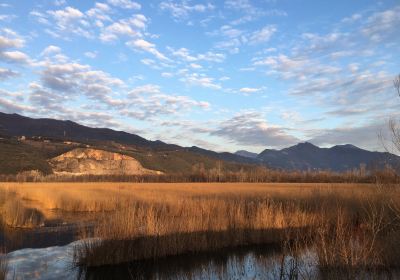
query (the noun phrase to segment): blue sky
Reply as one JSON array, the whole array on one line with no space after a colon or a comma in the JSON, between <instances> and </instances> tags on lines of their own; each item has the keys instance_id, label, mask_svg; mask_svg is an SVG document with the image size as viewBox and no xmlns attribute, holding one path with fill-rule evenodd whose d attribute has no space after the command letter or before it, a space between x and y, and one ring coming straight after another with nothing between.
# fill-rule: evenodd
<instances>
[{"instance_id":1,"label":"blue sky","mask_svg":"<svg viewBox=\"0 0 400 280\"><path fill-rule=\"evenodd\" d=\"M66 0L0 1L0 111L30 116L73 120L86 125L129 131L150 139L190 146L194 145L219 151L234 151L240 149L259 152L266 148L282 148L305 140L321 146L349 143L368 149L382 149L377 135L386 128L389 118L398 116L400 101L396 99L392 81L400 71L400 5L398 1L309 1L305 0L147 1L115 0L90 1Z\"/></svg>"}]
</instances>

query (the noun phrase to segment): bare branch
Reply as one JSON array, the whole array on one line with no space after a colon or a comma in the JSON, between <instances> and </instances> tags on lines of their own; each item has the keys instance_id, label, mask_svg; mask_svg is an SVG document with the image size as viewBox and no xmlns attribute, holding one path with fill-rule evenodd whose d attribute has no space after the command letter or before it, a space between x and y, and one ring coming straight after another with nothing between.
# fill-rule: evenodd
<instances>
[{"instance_id":1,"label":"bare branch","mask_svg":"<svg viewBox=\"0 0 400 280\"><path fill-rule=\"evenodd\" d=\"M396 90L398 95L400 96L400 73L394 80L394 86Z\"/></svg>"}]
</instances>

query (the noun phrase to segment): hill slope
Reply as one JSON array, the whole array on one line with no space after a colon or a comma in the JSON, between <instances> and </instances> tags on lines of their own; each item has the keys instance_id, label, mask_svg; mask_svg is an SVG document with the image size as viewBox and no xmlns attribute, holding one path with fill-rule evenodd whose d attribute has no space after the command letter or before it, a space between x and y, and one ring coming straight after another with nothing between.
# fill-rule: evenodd
<instances>
[{"instance_id":1,"label":"hill slope","mask_svg":"<svg viewBox=\"0 0 400 280\"><path fill-rule=\"evenodd\" d=\"M150 141L137 135L121 131L117 131L106 128L93 128L81 125L71 121L64 121L44 118L40 119L35 119L15 114L10 114L0 113L0 134L11 136L21 136L23 135L28 137L39 136L63 140L70 140L80 142L103 141L114 141L120 143L134 145L143 148L151 148L168 149L175 148L178 146L170 145L160 141Z\"/></svg>"}]
</instances>

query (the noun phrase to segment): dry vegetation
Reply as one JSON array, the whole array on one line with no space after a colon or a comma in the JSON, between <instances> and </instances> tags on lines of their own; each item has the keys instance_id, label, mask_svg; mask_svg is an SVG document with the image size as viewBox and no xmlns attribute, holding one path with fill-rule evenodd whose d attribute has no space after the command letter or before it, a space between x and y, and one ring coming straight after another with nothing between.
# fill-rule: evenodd
<instances>
[{"instance_id":1,"label":"dry vegetation","mask_svg":"<svg viewBox=\"0 0 400 280\"><path fill-rule=\"evenodd\" d=\"M43 213L52 209L69 213L95 212L96 224L90 231L82 230L80 238L89 238L75 250L75 265L82 267L91 267L156 258L214 250L221 248L254 244L281 243L287 255L296 256L305 248L315 251L320 270L331 279L337 278L338 271L350 279L364 271L368 274L375 270L384 271L400 267L400 193L396 185L340 184L204 184L185 184L69 183L15 184L3 183L1 188L14 195L13 199L23 201L28 209L35 209ZM11 203L17 208L18 203Z\"/></svg>"},{"instance_id":2,"label":"dry vegetation","mask_svg":"<svg viewBox=\"0 0 400 280\"><path fill-rule=\"evenodd\" d=\"M8 265L7 260L4 253L0 249L0 280L5 280L8 272Z\"/></svg>"}]
</instances>

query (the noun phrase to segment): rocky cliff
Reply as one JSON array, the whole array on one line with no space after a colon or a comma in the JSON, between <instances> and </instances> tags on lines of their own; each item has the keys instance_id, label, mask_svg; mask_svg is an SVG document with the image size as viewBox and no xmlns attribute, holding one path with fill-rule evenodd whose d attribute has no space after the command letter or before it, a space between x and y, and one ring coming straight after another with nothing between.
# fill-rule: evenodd
<instances>
[{"instance_id":1,"label":"rocky cliff","mask_svg":"<svg viewBox=\"0 0 400 280\"><path fill-rule=\"evenodd\" d=\"M144 168L137 160L132 157L122 154L87 148L77 148L52 159L49 162L55 174L91 175L139 175L162 174L162 172Z\"/></svg>"}]
</instances>

